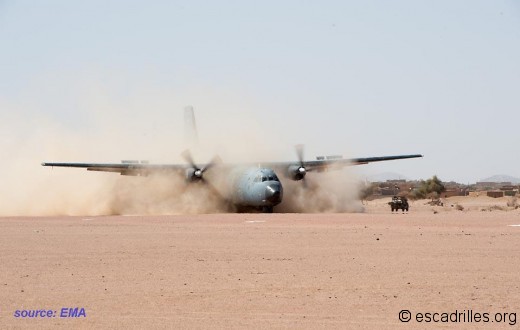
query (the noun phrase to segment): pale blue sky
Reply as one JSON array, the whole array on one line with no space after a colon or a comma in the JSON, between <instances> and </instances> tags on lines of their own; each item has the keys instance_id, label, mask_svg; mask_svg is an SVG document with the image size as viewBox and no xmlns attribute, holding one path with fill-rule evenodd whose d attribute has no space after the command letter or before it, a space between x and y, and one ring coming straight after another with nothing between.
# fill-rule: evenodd
<instances>
[{"instance_id":1,"label":"pale blue sky","mask_svg":"<svg viewBox=\"0 0 520 330\"><path fill-rule=\"evenodd\" d=\"M472 182L494 174L507 174L520 177L518 131L520 119L520 3L515 1L131 1L0 1L0 109L4 122L13 116L27 118L27 127L37 127L41 119L89 136L106 134L109 129L98 117L119 118L118 125L136 134L153 135L151 130L168 129L166 123L174 118L182 119L182 105L189 104L195 106L201 138L211 139L209 126L218 126L218 120L228 119L237 126L243 118L251 118L260 133L271 136L264 143L273 143L285 160L294 159L292 145L305 142L308 158L327 153L359 157L406 153L423 153L425 159L373 164L362 169L365 173L398 172L410 178L426 178L437 173L442 179ZM131 157L113 142L107 141L106 153L115 155L113 160ZM107 161L100 156L86 150L81 160ZM178 154L177 145L162 144L168 153ZM172 123L172 140L179 125ZM141 144L154 143L152 137Z\"/></svg>"}]
</instances>

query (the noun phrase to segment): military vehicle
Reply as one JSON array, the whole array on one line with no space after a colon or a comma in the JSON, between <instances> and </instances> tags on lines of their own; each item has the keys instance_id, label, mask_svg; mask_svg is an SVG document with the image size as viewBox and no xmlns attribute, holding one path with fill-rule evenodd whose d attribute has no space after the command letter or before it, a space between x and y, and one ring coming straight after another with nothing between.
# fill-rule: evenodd
<instances>
[{"instance_id":1,"label":"military vehicle","mask_svg":"<svg viewBox=\"0 0 520 330\"><path fill-rule=\"evenodd\" d=\"M409 205L406 197L402 196L393 196L392 201L388 203L391 207L392 212L396 211L397 212L400 208L403 212L409 210Z\"/></svg>"}]
</instances>

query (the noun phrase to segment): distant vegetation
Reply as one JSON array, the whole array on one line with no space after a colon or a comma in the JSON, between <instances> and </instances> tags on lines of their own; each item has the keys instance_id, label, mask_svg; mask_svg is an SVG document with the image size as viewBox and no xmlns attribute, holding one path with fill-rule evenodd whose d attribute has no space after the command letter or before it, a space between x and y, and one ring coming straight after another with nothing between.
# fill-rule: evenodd
<instances>
[{"instance_id":1,"label":"distant vegetation","mask_svg":"<svg viewBox=\"0 0 520 330\"><path fill-rule=\"evenodd\" d=\"M403 196L413 200L420 199L430 198L435 199L439 198L442 192L447 191L441 180L435 175L431 178L426 180L420 180L416 186L413 190L397 192L398 196ZM371 183L361 187L360 192L360 198L363 200L367 199L371 196L375 195L380 188L380 183Z\"/></svg>"},{"instance_id":2,"label":"distant vegetation","mask_svg":"<svg viewBox=\"0 0 520 330\"><path fill-rule=\"evenodd\" d=\"M441 180L435 175L431 178L426 180L427 181L421 180L419 183L418 187L411 191L408 197L412 199L436 198L438 198L442 192L444 192L446 189Z\"/></svg>"},{"instance_id":3,"label":"distant vegetation","mask_svg":"<svg viewBox=\"0 0 520 330\"><path fill-rule=\"evenodd\" d=\"M374 194L378 187L378 184L376 183L371 183L361 188L360 193L359 192L361 200L365 200L369 198L369 196L375 195Z\"/></svg>"}]
</instances>

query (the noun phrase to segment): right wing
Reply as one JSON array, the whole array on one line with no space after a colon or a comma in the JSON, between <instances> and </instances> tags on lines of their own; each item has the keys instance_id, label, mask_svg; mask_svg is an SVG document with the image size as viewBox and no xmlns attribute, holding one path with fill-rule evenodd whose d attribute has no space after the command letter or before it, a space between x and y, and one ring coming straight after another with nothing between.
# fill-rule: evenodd
<instances>
[{"instance_id":1,"label":"right wing","mask_svg":"<svg viewBox=\"0 0 520 330\"><path fill-rule=\"evenodd\" d=\"M138 176L146 176L152 173L180 173L184 174L184 171L189 167L188 165L172 164L151 164L134 162L112 163L61 163L43 162L41 166L62 167L85 168L89 171L99 171L120 173L121 175Z\"/></svg>"}]
</instances>

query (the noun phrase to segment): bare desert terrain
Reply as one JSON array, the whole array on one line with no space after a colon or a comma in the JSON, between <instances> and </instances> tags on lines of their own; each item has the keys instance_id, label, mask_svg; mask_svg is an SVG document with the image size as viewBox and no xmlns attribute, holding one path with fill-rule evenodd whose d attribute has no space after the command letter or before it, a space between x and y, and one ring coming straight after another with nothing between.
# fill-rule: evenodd
<instances>
[{"instance_id":1,"label":"bare desert terrain","mask_svg":"<svg viewBox=\"0 0 520 330\"><path fill-rule=\"evenodd\" d=\"M392 214L385 199L368 202L364 213L330 214L227 214L159 216L42 217L0 217L0 328L325 328L416 328L420 326L460 328L519 326L510 314L520 312L520 257L520 209L507 209L507 200L479 197L447 199L443 207L425 205L425 201L412 202L409 214ZM469 312L490 313L490 325L481 322L417 324L416 313ZM55 317L16 317L16 310L56 310ZM83 307L86 315L75 318L60 317L61 308ZM399 320L400 310L410 310L413 319L407 324ZM501 323L494 320L495 313L507 314ZM464 211L457 210L455 204L464 205Z\"/></svg>"}]
</instances>

